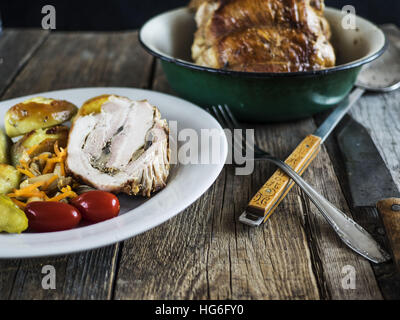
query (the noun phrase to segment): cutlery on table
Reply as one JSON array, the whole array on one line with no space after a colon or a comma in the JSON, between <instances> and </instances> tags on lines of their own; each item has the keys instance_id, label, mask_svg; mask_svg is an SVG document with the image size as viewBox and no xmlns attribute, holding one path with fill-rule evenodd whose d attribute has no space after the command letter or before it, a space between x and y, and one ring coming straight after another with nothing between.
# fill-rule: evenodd
<instances>
[{"instance_id":1,"label":"cutlery on table","mask_svg":"<svg viewBox=\"0 0 400 320\"><path fill-rule=\"evenodd\" d=\"M379 263L387 261L391 258L372 237L369 233L349 217L334 206L315 190L296 173L288 164L273 156L256 145L249 145L240 132L240 144L236 138L232 139L236 144L237 150L242 150L243 144L247 144L247 150L250 148L254 149L254 153L255 159L261 159L272 162L290 177L307 195L316 206L344 243L356 252L375 263ZM231 130L235 136L238 132L233 129L239 129L240 126L227 106L213 106L209 112L215 116L222 126ZM245 217L249 221L245 221L246 224L251 224L252 220Z\"/></svg>"},{"instance_id":2,"label":"cutlery on table","mask_svg":"<svg viewBox=\"0 0 400 320\"><path fill-rule=\"evenodd\" d=\"M349 117L348 116L343 124L342 128L338 134L338 144L343 155L352 199L354 207L376 207L381 216L397 267L400 272L400 193L385 163L375 145L368 132L361 124Z\"/></svg>"},{"instance_id":3,"label":"cutlery on table","mask_svg":"<svg viewBox=\"0 0 400 320\"><path fill-rule=\"evenodd\" d=\"M321 146L338 124L351 108L366 91L381 92L388 92L400 88L400 52L394 45L390 45L387 51L378 59L363 68L360 73L356 83L356 87L344 101L342 101L315 132L305 138L285 161L292 169L301 175L310 164L319 151ZM293 183L288 175L278 169L250 201L244 213L240 216L239 220L243 223L253 226L258 226L267 220L292 187Z\"/></svg>"}]
</instances>

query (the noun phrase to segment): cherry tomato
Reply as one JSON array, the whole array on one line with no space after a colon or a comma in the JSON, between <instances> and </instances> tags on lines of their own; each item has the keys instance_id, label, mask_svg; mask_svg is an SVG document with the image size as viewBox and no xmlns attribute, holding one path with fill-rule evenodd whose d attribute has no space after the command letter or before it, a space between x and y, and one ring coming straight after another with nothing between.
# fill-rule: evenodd
<instances>
[{"instance_id":1,"label":"cherry tomato","mask_svg":"<svg viewBox=\"0 0 400 320\"><path fill-rule=\"evenodd\" d=\"M119 214L120 208L120 204L118 199L115 195L108 192L100 191L90 191L82 194L71 201L71 204L77 208L81 213L83 218L92 222L99 222L110 219L115 217Z\"/></svg>"},{"instance_id":2,"label":"cherry tomato","mask_svg":"<svg viewBox=\"0 0 400 320\"><path fill-rule=\"evenodd\" d=\"M59 202L30 202L25 209L25 213L28 219L29 227L35 231L40 232L49 232L67 230L76 227L81 220L81 214L76 208L68 204Z\"/></svg>"}]
</instances>

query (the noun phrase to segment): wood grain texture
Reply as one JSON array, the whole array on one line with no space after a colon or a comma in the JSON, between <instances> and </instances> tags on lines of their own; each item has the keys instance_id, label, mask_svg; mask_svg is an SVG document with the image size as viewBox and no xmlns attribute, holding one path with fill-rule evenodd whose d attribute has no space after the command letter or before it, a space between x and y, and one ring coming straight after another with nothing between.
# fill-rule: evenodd
<instances>
[{"instance_id":1,"label":"wood grain texture","mask_svg":"<svg viewBox=\"0 0 400 320\"><path fill-rule=\"evenodd\" d=\"M293 184L289 176L284 173L281 169L277 169L275 172L259 190L250 201L246 209L246 211L265 218L264 222L270 217L273 212L292 188ZM296 148L285 161L293 170L301 175L311 163L319 151L321 143L321 138L313 135L308 135Z\"/></svg>"},{"instance_id":2,"label":"wood grain texture","mask_svg":"<svg viewBox=\"0 0 400 320\"><path fill-rule=\"evenodd\" d=\"M14 29L5 29L0 36L0 95L4 92L21 69L45 40L49 34L47 31L39 30L34 30L28 29L23 31Z\"/></svg>"},{"instance_id":3,"label":"wood grain texture","mask_svg":"<svg viewBox=\"0 0 400 320\"><path fill-rule=\"evenodd\" d=\"M7 90L2 99L12 98L24 95L46 91L76 87L101 86L117 86L148 87L150 73L153 59L144 52L138 43L136 32L119 32L117 33L52 33L37 51ZM0 299L111 299L113 294L113 282L117 266L120 244L99 249L66 256L46 258L21 260L0 260ZM43 290L41 284L42 276L41 271L42 265L53 265L56 270L56 290Z\"/></svg>"},{"instance_id":4,"label":"wood grain texture","mask_svg":"<svg viewBox=\"0 0 400 320\"><path fill-rule=\"evenodd\" d=\"M291 212L299 212L301 218L300 222L305 231L312 257L314 271L322 297L326 299L382 299L381 293L373 276L371 267L367 261L351 251L344 245L321 215L318 210L298 187L294 187L287 197L294 193L298 196L295 201L299 202L291 208ZM330 202L346 213L350 213L325 147L323 145L320 152L309 168L302 177L307 181ZM275 155L282 158L293 148L298 144L302 137L316 130L314 121L309 119L296 123L270 125L268 130L255 130L260 132L259 142L267 150L273 150ZM357 290L347 290L342 288L342 280L344 276L342 268L349 265L355 268L357 276ZM282 213L279 206L276 212L267 223L268 225ZM290 227L284 231L290 237ZM276 126L280 130L268 131ZM283 205L289 201L288 197L282 204Z\"/></svg>"},{"instance_id":5,"label":"wood grain texture","mask_svg":"<svg viewBox=\"0 0 400 320\"><path fill-rule=\"evenodd\" d=\"M179 215L160 226L123 243L82 253L58 257L22 260L0 260L0 299L376 299L393 298L400 289L394 279L392 265L371 266L367 261L350 251L338 238L317 210L298 188L294 187L264 226L254 229L238 223L237 219L249 200L276 168L264 161L256 161L253 176L235 176L233 167L227 165L213 186L197 201ZM8 85L3 99L43 91L83 86L125 86L148 87L172 94L159 64L155 66L151 57L143 52L137 42L137 32L117 33L52 33L17 74L15 81ZM387 95L364 97L353 110L353 114L362 123L371 129L372 136L397 181L400 130L398 126L398 92ZM303 177L329 200L345 212L350 212L344 174L333 139L329 139ZM256 143L283 159L316 127L313 118L297 122L256 126ZM380 240L384 242L384 231L376 221L376 210L351 210L352 216ZM41 286L41 267L47 264L55 266L57 273L57 290L43 290ZM343 267L353 266L356 272L356 290L347 290L342 287Z\"/></svg>"},{"instance_id":6,"label":"wood grain texture","mask_svg":"<svg viewBox=\"0 0 400 320\"><path fill-rule=\"evenodd\" d=\"M356 208L352 207L352 202L349 185L347 179L345 164L343 159L340 155L340 150L336 138L337 130L324 144L329 153L330 159L334 167L335 173L338 178L341 187L348 203L349 203L349 209L355 221L356 221L362 226L379 242L385 247L388 248L389 244L385 236L385 230L377 210L373 208ZM386 263L377 265L375 264L370 264L373 270L380 290L385 299L400 299L400 275L397 271L393 262L388 262ZM325 117L318 117L318 123ZM366 99L367 97L362 98Z\"/></svg>"},{"instance_id":7,"label":"wood grain texture","mask_svg":"<svg viewBox=\"0 0 400 320\"><path fill-rule=\"evenodd\" d=\"M384 94L367 94L354 106L350 112L354 119L363 124L368 130L377 147L391 172L396 183L400 188L400 144L397 142L400 141L399 112L400 91ZM329 155L342 189L347 201L350 205L352 214L355 220L359 223L379 241L387 248L389 248L389 243L385 235L385 229L378 213L376 209L370 208L353 208L347 179L345 166L336 140L336 136L340 129L339 127L330 138L325 142ZM385 299L400 299L400 274L397 270L394 262L390 262L377 265L371 264L380 289ZM389 35L394 44L400 49L400 30L393 25L388 25L383 27L385 33ZM326 116L319 114L316 118L317 123L321 123Z\"/></svg>"},{"instance_id":8,"label":"wood grain texture","mask_svg":"<svg viewBox=\"0 0 400 320\"><path fill-rule=\"evenodd\" d=\"M350 113L354 119L360 122L366 127L386 164L390 171L395 182L400 190L400 124L400 90L392 92L385 94L367 94L353 107ZM392 262L381 265L373 265L374 271L385 298L390 299L400 299L400 274L396 269L396 265ZM378 213L375 209L361 209L355 210L357 219L359 219L367 224L378 238L379 235L386 244L386 248L390 246L385 235L385 230ZM390 39L392 44L397 46L400 51L400 29L393 25L387 25L382 28ZM336 160L338 158L336 152ZM340 174L338 169L337 174Z\"/></svg>"},{"instance_id":9,"label":"wood grain texture","mask_svg":"<svg viewBox=\"0 0 400 320\"><path fill-rule=\"evenodd\" d=\"M253 176L241 177L234 175L234 169L228 165L223 171L213 186L200 199L178 216L159 227L125 242L123 247L115 291L115 299L296 299L320 299L315 277L313 273L305 232L298 223L298 216L287 213L287 219L282 217L276 228L268 228L250 229L238 223L237 219L255 188ZM154 89L166 92L171 92L158 64L154 80ZM256 163L256 171L265 176L265 163ZM290 241L284 231L288 225L291 229L292 235ZM298 253L292 257L291 252Z\"/></svg>"},{"instance_id":10,"label":"wood grain texture","mask_svg":"<svg viewBox=\"0 0 400 320\"><path fill-rule=\"evenodd\" d=\"M362 226L379 242L385 247L388 248L389 244L385 236L385 230L377 210L373 208L356 208L352 207L352 200L350 194L350 190L347 179L345 164L340 154L340 150L336 138L337 131L324 144L329 153L330 159L334 167L335 173L338 178L341 187L351 210L353 218ZM371 264L373 270L380 290L385 299L400 299L400 275L397 271L393 262L389 262L377 265Z\"/></svg>"},{"instance_id":11,"label":"wood grain texture","mask_svg":"<svg viewBox=\"0 0 400 320\"><path fill-rule=\"evenodd\" d=\"M352 252L342 243L306 197L295 186L265 226L253 229L238 223L237 219L252 196L275 170L268 162L256 161L254 174L247 176L235 176L233 168L229 166L225 168L216 182L204 196L178 216L156 228L125 242L122 250L115 288L115 299L378 299L382 298L369 263ZM256 141L264 148L283 158L306 136L316 128L314 122L310 119L294 123L278 124L256 127ZM305 174L306 179L313 182L316 189L347 213L348 209L327 153L324 148ZM351 264L357 272L357 290L345 290L342 286L342 268ZM158 64L154 79L154 89L166 92L171 91Z\"/></svg>"},{"instance_id":12,"label":"wood grain texture","mask_svg":"<svg viewBox=\"0 0 400 320\"><path fill-rule=\"evenodd\" d=\"M395 182L400 190L400 111L400 89L393 92L385 94L367 94L350 112L354 119L363 124L370 132L372 138L391 172ZM386 25L383 29L390 39L392 44L397 46L400 51L400 29L392 25Z\"/></svg>"},{"instance_id":13,"label":"wood grain texture","mask_svg":"<svg viewBox=\"0 0 400 320\"><path fill-rule=\"evenodd\" d=\"M400 199L395 198L388 199L382 200L377 203L377 208L380 214L383 221L388 239L390 243L393 255L394 261L396 263L399 273L400 271Z\"/></svg>"}]
</instances>

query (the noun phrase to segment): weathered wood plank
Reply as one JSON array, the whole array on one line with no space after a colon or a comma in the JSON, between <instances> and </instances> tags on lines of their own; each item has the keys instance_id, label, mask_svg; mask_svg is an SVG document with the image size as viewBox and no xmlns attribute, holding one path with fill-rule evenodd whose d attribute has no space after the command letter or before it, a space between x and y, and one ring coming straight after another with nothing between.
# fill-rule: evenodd
<instances>
[{"instance_id":1,"label":"weathered wood plank","mask_svg":"<svg viewBox=\"0 0 400 320\"><path fill-rule=\"evenodd\" d=\"M399 164L400 155L400 89L394 92L386 94L366 94L361 100L351 111L352 116L357 120L364 124L365 127L370 130L371 136L389 168L400 190L400 162ZM395 46L400 50L400 29L391 24L383 28Z\"/></svg>"},{"instance_id":2,"label":"weathered wood plank","mask_svg":"<svg viewBox=\"0 0 400 320\"><path fill-rule=\"evenodd\" d=\"M145 53L138 43L136 32L105 33L63 33L52 33L42 48L21 73L10 88L6 92L2 98L10 98L34 93L46 90L56 90L70 88L96 86L147 87L152 58Z\"/></svg>"},{"instance_id":3,"label":"weathered wood plank","mask_svg":"<svg viewBox=\"0 0 400 320\"><path fill-rule=\"evenodd\" d=\"M0 298L53 299L105 299L113 297L120 299L190 298L195 299L219 298L224 299L257 299L382 298L368 262L353 253L343 245L317 211L297 188L293 189L265 227L251 229L237 223L237 218L251 197L275 168L264 162L257 162L254 175L243 177L235 176L233 168L228 166L207 193L183 213L163 225L124 243L119 268L117 264L118 245L75 255L41 259L0 261ZM50 37L8 89L5 96L9 98L41 91L81 86L101 85L146 87L151 79L149 72L152 59L138 48L135 35L127 33L101 34L60 34ZM306 134L312 132L315 126L311 119L303 122L256 127L257 141L267 149L284 158ZM312 181L318 190L347 213L348 208L327 153L324 149L305 175L306 180ZM55 265L57 272L57 289L50 292L41 289L41 267L45 264ZM342 267L350 264L356 269L357 282L356 290L345 290L341 287ZM161 91L169 91L162 72L158 67L154 82L154 88ZM113 293L112 280L117 272L117 281Z\"/></svg>"},{"instance_id":4,"label":"weathered wood plank","mask_svg":"<svg viewBox=\"0 0 400 320\"><path fill-rule=\"evenodd\" d=\"M0 35L0 96L7 87L8 87L16 75L45 40L49 33L47 31L26 29L27 30L5 29Z\"/></svg>"},{"instance_id":5,"label":"weathered wood plank","mask_svg":"<svg viewBox=\"0 0 400 320\"><path fill-rule=\"evenodd\" d=\"M118 32L116 33L52 33L43 45L32 58L5 93L3 99L16 97L33 93L74 87L101 86L120 86L147 87L153 59L143 51L138 43L136 32ZM118 244L95 250L66 256L23 260L6 260L0 261L0 299L110 299L112 295L113 282L117 265L117 258L120 245ZM53 265L57 273L57 290L43 290L41 286L42 275L41 271L42 265Z\"/></svg>"},{"instance_id":6,"label":"weathered wood plank","mask_svg":"<svg viewBox=\"0 0 400 320\"><path fill-rule=\"evenodd\" d=\"M266 234L265 229L250 230L236 221L251 192L253 181L252 176L242 177L235 176L233 167L227 167L207 193L177 217L157 228L124 243L116 285L115 298L120 299L282 299L294 298L315 299L320 297L307 255L307 244L303 231L296 223L296 219L292 217L278 227L283 228L288 224L293 230L293 238L290 242L277 229L272 235ZM154 83L154 89L167 92L171 92L158 65ZM293 257L286 254L282 255L275 249L283 246L290 248L290 252L306 252ZM256 172L265 171L265 165L257 162Z\"/></svg>"},{"instance_id":7,"label":"weathered wood plank","mask_svg":"<svg viewBox=\"0 0 400 320\"><path fill-rule=\"evenodd\" d=\"M298 188L294 186L297 203L292 206L289 214L299 213L299 222L302 226L307 237L312 257L313 269L316 275L321 294L324 299L380 299L381 295L369 263L346 247L337 236L316 208ZM304 175L305 180L310 182L315 188L330 201L346 213L350 212L347 205L328 155L324 147ZM274 150L279 157L285 158L288 154L302 139L306 134L315 131L315 124L310 119L300 123L287 125L286 131L282 129L282 124L269 127L278 127L274 134L270 132L270 128L264 130L265 134L261 140L267 150ZM354 267L357 273L357 290L347 290L342 288L342 280L344 276L341 269L348 265ZM272 218L276 218L282 211L278 211ZM287 229L282 232L291 233ZM290 201L288 197L285 202Z\"/></svg>"},{"instance_id":8,"label":"weathered wood plank","mask_svg":"<svg viewBox=\"0 0 400 320\"><path fill-rule=\"evenodd\" d=\"M400 145L396 142L400 140L399 113L398 115L400 94L398 91L387 94L367 94L355 105L351 111L351 115L368 129L375 143L391 172L396 183L400 186L399 163ZM385 299L400 299L400 277L393 262L377 265L372 264L373 269L382 293ZM387 247L389 245L385 236L385 230L378 213L375 209L351 208L352 213L354 218L363 226L379 241ZM337 131L325 144L348 203L352 204L348 182L346 176L346 169L343 160L340 156L340 151L335 137ZM400 50L400 31L396 26L384 26L384 31L388 33L393 41L396 37L397 44ZM324 117L319 115L316 122L321 122Z\"/></svg>"},{"instance_id":9,"label":"weathered wood plank","mask_svg":"<svg viewBox=\"0 0 400 320\"><path fill-rule=\"evenodd\" d=\"M169 299L180 298L203 299L310 299L328 298L367 299L381 297L370 266L365 260L354 254L341 242L316 210L297 188L292 191L265 226L253 230L236 221L250 198L273 172L275 168L264 162L256 162L254 175L244 177L236 176L232 167L226 167L216 182L204 196L180 215L159 227L124 243L116 285L115 299ZM316 126L311 119L303 122L256 127L257 142L283 158ZM311 182L329 199L348 213L348 209L326 151L324 149L304 177ZM344 290L341 286L342 268L347 265L353 265L357 273L357 290ZM154 89L171 93L158 64L154 82Z\"/></svg>"}]
</instances>

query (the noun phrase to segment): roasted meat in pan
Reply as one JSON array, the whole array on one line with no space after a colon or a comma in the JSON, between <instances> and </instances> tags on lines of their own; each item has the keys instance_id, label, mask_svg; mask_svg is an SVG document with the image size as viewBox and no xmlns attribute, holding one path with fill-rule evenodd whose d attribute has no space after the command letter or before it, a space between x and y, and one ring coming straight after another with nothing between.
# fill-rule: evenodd
<instances>
[{"instance_id":1,"label":"roasted meat in pan","mask_svg":"<svg viewBox=\"0 0 400 320\"><path fill-rule=\"evenodd\" d=\"M80 116L74 121L70 132L68 146L68 153L66 164L68 172L81 182L100 190L116 193L122 192L132 195L140 195L149 197L153 193L165 187L169 171L169 139L168 128L166 120L162 120L158 109L146 101L133 101L122 97L110 96L101 107L101 112Z\"/></svg>"},{"instance_id":2,"label":"roasted meat in pan","mask_svg":"<svg viewBox=\"0 0 400 320\"><path fill-rule=\"evenodd\" d=\"M324 0L193 0L190 5L196 12L197 30L192 48L192 57L195 63L200 65L214 68L253 72L293 72L317 70L335 66L335 52L329 41L331 34L329 24L323 15L324 9Z\"/></svg>"}]
</instances>

